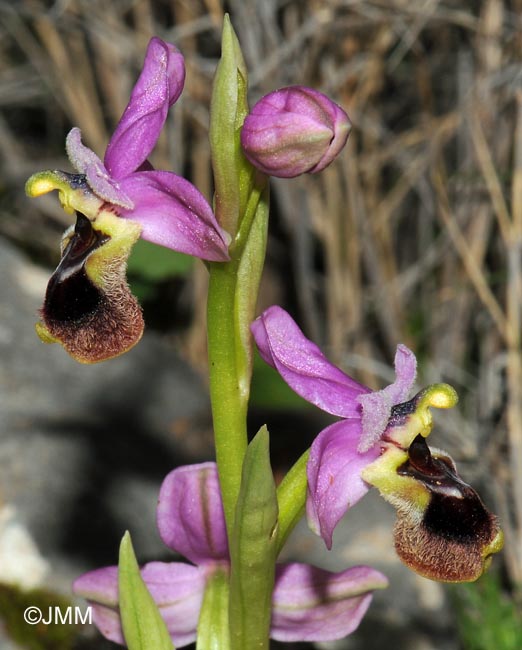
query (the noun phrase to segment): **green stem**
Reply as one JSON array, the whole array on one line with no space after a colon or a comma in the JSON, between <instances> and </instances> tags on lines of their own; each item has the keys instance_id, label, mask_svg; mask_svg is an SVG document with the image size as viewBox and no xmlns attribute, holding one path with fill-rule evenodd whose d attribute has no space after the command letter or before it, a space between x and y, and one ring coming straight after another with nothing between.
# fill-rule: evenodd
<instances>
[{"instance_id":1,"label":"green stem","mask_svg":"<svg viewBox=\"0 0 522 650\"><path fill-rule=\"evenodd\" d=\"M211 263L207 310L209 369L210 389L216 452L225 515L229 537L233 526L235 506L239 492L243 460L247 445L247 428L246 424L248 397L248 390L245 390L245 378L240 376L238 357L241 353L237 345L235 309L236 282L239 261L233 260L226 264Z\"/></svg>"},{"instance_id":2,"label":"green stem","mask_svg":"<svg viewBox=\"0 0 522 650\"><path fill-rule=\"evenodd\" d=\"M252 346L249 328L255 313L255 307L266 247L266 232L268 216L268 189L266 177L258 176L256 185L252 189L240 225L240 229L230 250L232 260L227 263L211 263L210 269L207 316L210 393L213 418L216 456L229 539L233 529L236 503L240 487L242 467L247 445L247 408L250 391Z\"/></svg>"},{"instance_id":3,"label":"green stem","mask_svg":"<svg viewBox=\"0 0 522 650\"><path fill-rule=\"evenodd\" d=\"M234 241L230 247L230 255L234 258L239 258L241 255L247 242L262 194L267 185L268 177L258 174L256 177L247 202L244 214L241 221L240 227Z\"/></svg>"},{"instance_id":4,"label":"green stem","mask_svg":"<svg viewBox=\"0 0 522 650\"><path fill-rule=\"evenodd\" d=\"M306 465L310 454L310 450L306 450L284 477L277 489L277 495L279 511L279 526L277 542L277 555L281 551L288 537L304 513L307 491L307 484Z\"/></svg>"}]
</instances>

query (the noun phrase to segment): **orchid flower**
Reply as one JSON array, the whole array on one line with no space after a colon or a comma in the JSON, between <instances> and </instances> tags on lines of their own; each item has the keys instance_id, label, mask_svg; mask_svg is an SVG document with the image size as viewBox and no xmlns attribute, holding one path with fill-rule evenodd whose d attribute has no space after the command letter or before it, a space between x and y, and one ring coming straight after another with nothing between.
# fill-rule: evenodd
<instances>
[{"instance_id":1,"label":"orchid flower","mask_svg":"<svg viewBox=\"0 0 522 650\"><path fill-rule=\"evenodd\" d=\"M220 492L216 465L210 462L176 468L165 478L160 491L157 513L157 520L160 536L168 547L188 559L191 564L180 562L165 563L153 562L145 565L140 572L164 619L176 648L194 642L205 588L213 573L229 570L229 556L225 522ZM381 573L367 566L353 567L339 573L333 573L308 565L292 563L277 566L271 629L272 638L282 641L321 641L342 638L355 630L370 604L373 590L386 587L388 581ZM105 637L118 643L123 643L118 607L118 589L117 566L100 569L87 573L76 580L73 587L75 593L86 598L93 605L93 621Z\"/></svg>"},{"instance_id":2,"label":"orchid flower","mask_svg":"<svg viewBox=\"0 0 522 650\"><path fill-rule=\"evenodd\" d=\"M250 327L262 358L276 369L288 385L303 398L329 413L344 418L339 422L332 424L319 434L313 443L307 469L308 481L307 518L312 529L323 537L327 547L331 548L333 530L346 511L364 496L370 487L360 477L361 470L380 456L379 447L375 444L387 425L392 405L404 401L415 379L416 365L415 356L404 346L399 346L396 357L397 380L381 393L373 393L329 362L315 344L307 339L288 313L278 306L271 306ZM364 415L362 404L365 399L372 402Z\"/></svg>"},{"instance_id":3,"label":"orchid flower","mask_svg":"<svg viewBox=\"0 0 522 650\"><path fill-rule=\"evenodd\" d=\"M456 392L446 384L432 385L410 400L406 401L415 379L417 359L405 345L398 345L395 357L396 381L380 391L373 391L353 379L328 361L317 346L307 339L288 313L276 306L268 308L251 326L261 357L276 369L288 385L298 394L321 409L342 419L324 429L313 442L307 467L308 490L307 515L310 528L323 537L327 547L331 549L333 531L347 510L366 494L371 485L378 487L383 497L398 509L398 520L395 529L395 545L400 557L413 569L425 576L442 581L464 581L477 579L488 565L490 556L502 548L503 538L496 518L488 512L475 491L458 477L454 463L445 452L430 449L423 440L431 432L432 418L429 407L448 408L456 404Z\"/></svg>"},{"instance_id":4,"label":"orchid flower","mask_svg":"<svg viewBox=\"0 0 522 650\"><path fill-rule=\"evenodd\" d=\"M66 149L76 174L59 171L45 171L33 175L25 185L29 196L39 196L57 188L62 205L68 213L76 213L76 227L67 230L62 241L62 259L49 284L37 331L44 342L60 342L71 355L81 362L90 363L113 357L126 351L140 339L143 329L141 310L128 288L125 278L126 261L134 244L139 237L157 244L210 261L228 260L227 246L230 238L219 226L208 202L192 184L172 172L154 170L147 159L158 139L169 110L183 90L185 73L183 57L174 46L154 37L149 43L143 68L123 115L108 145L103 163L95 153L82 144L80 130L74 127L66 138Z\"/></svg>"}]
</instances>

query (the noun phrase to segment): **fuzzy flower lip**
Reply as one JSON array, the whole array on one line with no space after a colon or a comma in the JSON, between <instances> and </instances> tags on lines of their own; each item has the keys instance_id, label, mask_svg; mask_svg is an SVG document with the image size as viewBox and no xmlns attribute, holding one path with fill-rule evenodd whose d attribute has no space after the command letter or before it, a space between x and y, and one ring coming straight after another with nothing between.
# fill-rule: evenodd
<instances>
[{"instance_id":1,"label":"fuzzy flower lip","mask_svg":"<svg viewBox=\"0 0 522 650\"><path fill-rule=\"evenodd\" d=\"M90 364L116 357L132 348L141 338L144 326L141 309L128 287L125 276L127 257L140 235L140 226L129 220L120 219L110 212L99 214L94 225L84 214L76 212L76 226L68 228L62 239L62 258L57 268L49 280L43 305L40 311L41 322L37 323L36 330L42 341L49 343L60 343L69 354L79 362Z\"/></svg>"},{"instance_id":2,"label":"fuzzy flower lip","mask_svg":"<svg viewBox=\"0 0 522 650\"><path fill-rule=\"evenodd\" d=\"M433 425L430 407L449 408L455 405L457 398L455 391L446 384L435 384L424 389L407 402L395 408L383 440L383 454L362 470L363 479L380 490L381 496L397 509L397 518L394 530L394 540L397 554L407 566L426 578L446 582L465 582L477 580L488 567L494 554L501 550L503 543L503 534L496 516L490 513L475 490L461 479L452 458L442 450L427 447L426 439Z\"/></svg>"},{"instance_id":3,"label":"fuzzy flower lip","mask_svg":"<svg viewBox=\"0 0 522 650\"><path fill-rule=\"evenodd\" d=\"M175 469L165 479L160 490L157 513L158 528L163 541L173 550L189 559L194 564L151 562L140 570L148 588L158 605L176 647L181 647L195 641L198 620L207 578L216 570L228 568L229 560L226 530L216 465L210 462ZM273 597L272 638L283 641L314 640L318 641L338 639L352 632L358 625L370 605L373 590L387 587L387 579L379 572L367 566L353 567L339 573L332 573L315 567L293 563L278 566ZM93 621L105 637L117 643L124 643L118 611L118 588L117 567L108 567L89 572L76 580L73 587L75 593L86 598L93 605Z\"/></svg>"},{"instance_id":4,"label":"fuzzy flower lip","mask_svg":"<svg viewBox=\"0 0 522 650\"><path fill-rule=\"evenodd\" d=\"M245 154L252 164L267 174L278 177L290 178L305 173L317 173L329 165L338 155L346 143L351 127L351 123L345 111L321 92L302 86L291 86L270 93L259 100L244 121L241 133L241 142Z\"/></svg>"},{"instance_id":5,"label":"fuzzy flower lip","mask_svg":"<svg viewBox=\"0 0 522 650\"><path fill-rule=\"evenodd\" d=\"M36 174L27 182L26 191L31 196L37 196L58 188L64 209L77 210L94 220L100 210L111 210L121 218L131 220L140 225L142 239L209 261L225 261L229 259L228 253L229 235L220 227L210 206L203 195L188 181L172 172L154 170L147 159L159 138L170 108L182 92L185 76L183 56L174 46L155 37L149 43L141 73L131 94L130 100L108 144L103 161L82 142L80 129L73 127L66 139L66 151L77 175L69 175L69 187L66 186L64 173L56 171ZM87 187L79 190L78 176L85 179Z\"/></svg>"},{"instance_id":6,"label":"fuzzy flower lip","mask_svg":"<svg viewBox=\"0 0 522 650\"><path fill-rule=\"evenodd\" d=\"M262 358L276 369L288 385L303 398L329 413L344 419L325 428L317 437L312 445L307 469L308 483L307 516L310 528L323 537L327 547L331 548L334 528L348 509L367 493L369 486L361 477L361 472L380 455L379 441L384 433L394 405L405 401L415 380L416 362L414 355L405 345L398 346L395 360L396 380L384 390L374 392L353 379L329 362L317 346L307 339L288 313L278 306L271 306L252 324L251 329Z\"/></svg>"}]
</instances>

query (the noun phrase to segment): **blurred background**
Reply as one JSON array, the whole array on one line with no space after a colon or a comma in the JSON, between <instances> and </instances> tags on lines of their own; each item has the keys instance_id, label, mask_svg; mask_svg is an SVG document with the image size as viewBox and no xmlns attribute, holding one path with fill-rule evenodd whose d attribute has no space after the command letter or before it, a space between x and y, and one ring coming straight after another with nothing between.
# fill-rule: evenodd
<instances>
[{"instance_id":1,"label":"blurred background","mask_svg":"<svg viewBox=\"0 0 522 650\"><path fill-rule=\"evenodd\" d=\"M144 308L148 336L130 355L95 368L81 368L55 346L42 346L32 329L49 274L59 261L59 239L70 221L53 195L29 201L22 190L29 175L42 169L71 169L64 152L65 135L72 126L80 126L84 142L101 156L139 72L148 41L154 34L176 44L186 57L187 83L152 157L153 165L185 175L210 199L213 194L208 142L209 104L224 11L229 11L248 65L251 103L267 92L289 84L309 85L326 93L346 109L355 125L343 154L320 176L273 182L270 237L259 310L277 302L287 308L334 362L374 389L389 383L396 344L402 341L416 352L420 366L418 386L442 380L455 386L461 399L457 409L438 415L431 443L452 453L463 478L474 485L502 522L507 543L490 576L469 588L440 587L403 571L390 546L394 512L375 498L346 518L330 555L302 529L286 553L333 569L367 561L387 571L392 583L357 634L340 644L322 644L320 648L513 649L522 647L522 197L522 0L230 0L0 0L0 489L0 647L5 648L112 648L90 629L30 629L20 621L24 603L67 595L71 576L114 561L121 532L130 526L141 561L168 556L154 529L154 505L161 479L174 465L210 458L212 447L206 380L205 318L206 268L189 258L139 242L129 264L129 279ZM321 414L308 410L260 363L255 366L251 430L268 421L276 471L280 476L324 425ZM31 562L17 574L19 542L23 537Z\"/></svg>"}]
</instances>

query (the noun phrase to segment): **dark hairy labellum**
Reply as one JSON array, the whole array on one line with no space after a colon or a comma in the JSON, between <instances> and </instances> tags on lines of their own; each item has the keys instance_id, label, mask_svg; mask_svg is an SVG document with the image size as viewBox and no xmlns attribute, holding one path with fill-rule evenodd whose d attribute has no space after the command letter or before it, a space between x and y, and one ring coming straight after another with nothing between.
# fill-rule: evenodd
<instances>
[{"instance_id":1,"label":"dark hairy labellum","mask_svg":"<svg viewBox=\"0 0 522 650\"><path fill-rule=\"evenodd\" d=\"M132 245L140 234L134 225L121 221L115 216L107 214L92 221L77 211L77 220L74 230L63 237L65 245L60 263L49 281L41 314L43 322L37 325L38 334L46 342L60 342L71 356L83 363L94 363L118 356L133 347L141 338L144 326L141 308L130 291L125 278L126 262Z\"/></svg>"},{"instance_id":2,"label":"dark hairy labellum","mask_svg":"<svg viewBox=\"0 0 522 650\"><path fill-rule=\"evenodd\" d=\"M398 469L399 474L412 476L423 483L431 493L431 498L423 519L423 525L433 534L464 543L474 544L477 538L487 536L491 533L491 517L475 490L461 480L451 459L445 455L433 456L423 436L417 436L408 450L409 458L403 466Z\"/></svg>"},{"instance_id":3,"label":"dark hairy labellum","mask_svg":"<svg viewBox=\"0 0 522 650\"><path fill-rule=\"evenodd\" d=\"M411 512L406 509L399 511L395 531L395 543L398 554L405 563L426 577L446 581L457 581L474 580L483 572L484 564L501 543L500 531L496 517L487 510L476 491L460 479L452 459L441 452L430 450L423 436L418 435L413 441L408 451L408 460L396 470L400 476L412 478L429 491L429 500L420 520Z\"/></svg>"},{"instance_id":4,"label":"dark hairy labellum","mask_svg":"<svg viewBox=\"0 0 522 650\"><path fill-rule=\"evenodd\" d=\"M109 237L94 230L89 219L80 213L77 213L77 222L72 236L65 249L59 265L50 279L48 285L42 312L45 320L72 322L78 321L96 311L102 299L101 291L89 279L85 270L85 263L88 257L94 250L108 241Z\"/></svg>"}]
</instances>

